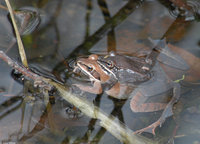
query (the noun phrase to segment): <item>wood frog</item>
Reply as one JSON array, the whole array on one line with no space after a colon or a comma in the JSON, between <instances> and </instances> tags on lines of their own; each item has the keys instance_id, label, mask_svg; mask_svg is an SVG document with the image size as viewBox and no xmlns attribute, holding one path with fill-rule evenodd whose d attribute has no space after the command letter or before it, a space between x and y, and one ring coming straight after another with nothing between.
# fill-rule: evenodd
<instances>
[{"instance_id":1,"label":"wood frog","mask_svg":"<svg viewBox=\"0 0 200 144\"><path fill-rule=\"evenodd\" d=\"M96 94L100 94L104 91L109 95L115 98L120 99L125 99L129 97L132 97L130 104L130 107L133 112L151 112L155 111L164 110L160 118L155 122L147 127L140 130L136 131L136 133L141 133L145 131L155 134L155 130L157 126L161 126L165 119L173 114L172 109L173 105L178 101L180 94L180 85L177 83L172 81L165 73L159 64L156 59L162 50L164 42L162 39L153 49L151 53L141 57L133 57L125 55L116 54L112 52L108 55L100 55L92 54L85 58L78 58L75 65L74 70L75 73L82 73L88 76L92 86L77 84L74 85L81 89L81 90ZM148 99L156 95L157 95L170 90L174 91L171 99L168 103L152 102L148 102Z\"/></svg>"}]
</instances>

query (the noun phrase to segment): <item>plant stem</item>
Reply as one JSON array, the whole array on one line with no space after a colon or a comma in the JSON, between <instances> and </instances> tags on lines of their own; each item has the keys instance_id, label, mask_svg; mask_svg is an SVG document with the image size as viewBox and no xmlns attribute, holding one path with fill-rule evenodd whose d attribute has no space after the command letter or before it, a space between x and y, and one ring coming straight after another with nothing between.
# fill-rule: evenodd
<instances>
[{"instance_id":1,"label":"plant stem","mask_svg":"<svg viewBox=\"0 0 200 144\"><path fill-rule=\"evenodd\" d=\"M14 28L16 35L18 46L19 51L21 59L22 62L25 67L28 68L28 64L24 48L20 35L18 28L16 24L16 20L15 22L13 11L11 6L9 0L5 0L7 6L10 14L11 18Z\"/></svg>"}]
</instances>

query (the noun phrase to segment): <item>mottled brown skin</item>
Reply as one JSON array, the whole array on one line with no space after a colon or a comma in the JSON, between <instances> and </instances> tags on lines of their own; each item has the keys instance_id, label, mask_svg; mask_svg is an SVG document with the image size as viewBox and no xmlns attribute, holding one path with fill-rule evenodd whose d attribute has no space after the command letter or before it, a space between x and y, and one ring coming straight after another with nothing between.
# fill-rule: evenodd
<instances>
[{"instance_id":1,"label":"mottled brown skin","mask_svg":"<svg viewBox=\"0 0 200 144\"><path fill-rule=\"evenodd\" d=\"M129 93L129 87L135 88L137 85L145 82L152 78L149 75L155 63L149 59L147 60L152 62L148 63L145 63L146 59L144 58L130 58L125 56L119 55L118 56L114 55L108 55L103 57L93 54L86 58L81 58L77 60L77 65L75 68L74 72L76 72L76 69L81 69L85 74L89 76L90 79L93 86L87 86L76 84L75 85L81 89L81 90L96 94L99 94L103 92L103 85L108 84L112 86L111 88L105 90L106 93L111 96L116 98L121 99L127 98L127 93ZM151 102L147 103L147 101L152 95L149 96L142 93L140 91L136 92L131 100L130 107L133 112L151 112L160 110L164 110L160 118L156 122L145 128L140 130L136 131L136 133L149 132L155 134L155 128L160 125L164 122L166 118L172 115L172 107L174 103L178 100L180 93L180 88L179 84L174 83L164 76L166 78L160 81L163 86L166 82L173 83L166 87L162 92L166 92L164 90L173 89L174 96L169 103L165 103ZM163 76L163 71L157 73L158 77L159 78ZM131 68L130 63L134 64ZM152 92L156 95L158 93ZM153 54L152 57L156 58ZM125 72L125 75L122 74ZM119 60L121 61L116 61Z\"/></svg>"}]
</instances>

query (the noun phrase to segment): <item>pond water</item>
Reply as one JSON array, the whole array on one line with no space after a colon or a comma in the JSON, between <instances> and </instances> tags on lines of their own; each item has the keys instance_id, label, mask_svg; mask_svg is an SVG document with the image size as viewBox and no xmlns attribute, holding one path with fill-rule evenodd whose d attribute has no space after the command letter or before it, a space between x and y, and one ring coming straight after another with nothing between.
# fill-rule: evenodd
<instances>
[{"instance_id":1,"label":"pond water","mask_svg":"<svg viewBox=\"0 0 200 144\"><path fill-rule=\"evenodd\" d=\"M200 101L199 97L200 77L200 2L197 0L137 0L133 1L129 0L99 0L95 1L89 0L28 0L10 0L13 9L17 10L28 7L35 8L39 11L41 20L40 24L34 30L31 34L22 35L22 39L30 66L40 70L42 76L48 76L53 74L53 78L57 81L65 81L70 88L72 82L74 82L67 63L76 57L92 54L107 54L112 51L122 54L134 55L138 55L142 52L149 52L151 47L148 41L149 38L156 40L166 39L169 49L189 65L189 70L181 70L182 66L177 68L175 59L165 60L161 60L160 65L172 82L178 80L184 76L184 80L177 81L181 87L181 96L177 104L173 106L174 115L166 119L162 127L156 128L156 134L142 133L141 135L157 143L194 144L200 144L200 128L199 124L200 116ZM24 85L15 79L18 77L8 65L1 60L0 65L0 141L3 143L11 142L18 143L35 143L39 144L46 143L111 143L116 144L122 142L101 126L99 120L88 117L68 102L61 98L59 94L55 92L49 97L49 101L38 89L33 87L33 83L29 79L24 81ZM133 112L130 107L131 95L129 99L122 100L113 98L105 93L99 94L93 94L77 90L76 92L101 109L106 113L115 117L133 131L144 128L157 120L161 115L163 111L145 112ZM12 26L8 17L8 11L2 7L6 7L4 0L0 0L0 50L5 52L8 56L20 63L18 48ZM161 96L173 96L169 91L165 91L157 84L153 89L147 88L146 93L150 89L156 95L151 98L160 101Z\"/></svg>"}]
</instances>

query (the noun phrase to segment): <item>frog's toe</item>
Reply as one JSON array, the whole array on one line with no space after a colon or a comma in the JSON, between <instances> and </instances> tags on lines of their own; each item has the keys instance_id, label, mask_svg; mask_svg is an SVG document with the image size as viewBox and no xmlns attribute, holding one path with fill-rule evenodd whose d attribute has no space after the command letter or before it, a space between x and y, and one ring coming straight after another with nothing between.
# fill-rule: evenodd
<instances>
[{"instance_id":1,"label":"frog's toe","mask_svg":"<svg viewBox=\"0 0 200 144\"><path fill-rule=\"evenodd\" d=\"M155 131L156 127L148 127L138 130L135 131L134 134L140 134L144 132L151 133L154 135L155 135Z\"/></svg>"},{"instance_id":2,"label":"frog's toe","mask_svg":"<svg viewBox=\"0 0 200 144\"><path fill-rule=\"evenodd\" d=\"M160 120L157 120L157 121L150 125L142 129L135 131L134 134L140 134L144 132L153 133L151 134L155 135L155 130L158 126L162 126L160 125L162 124Z\"/></svg>"}]
</instances>

